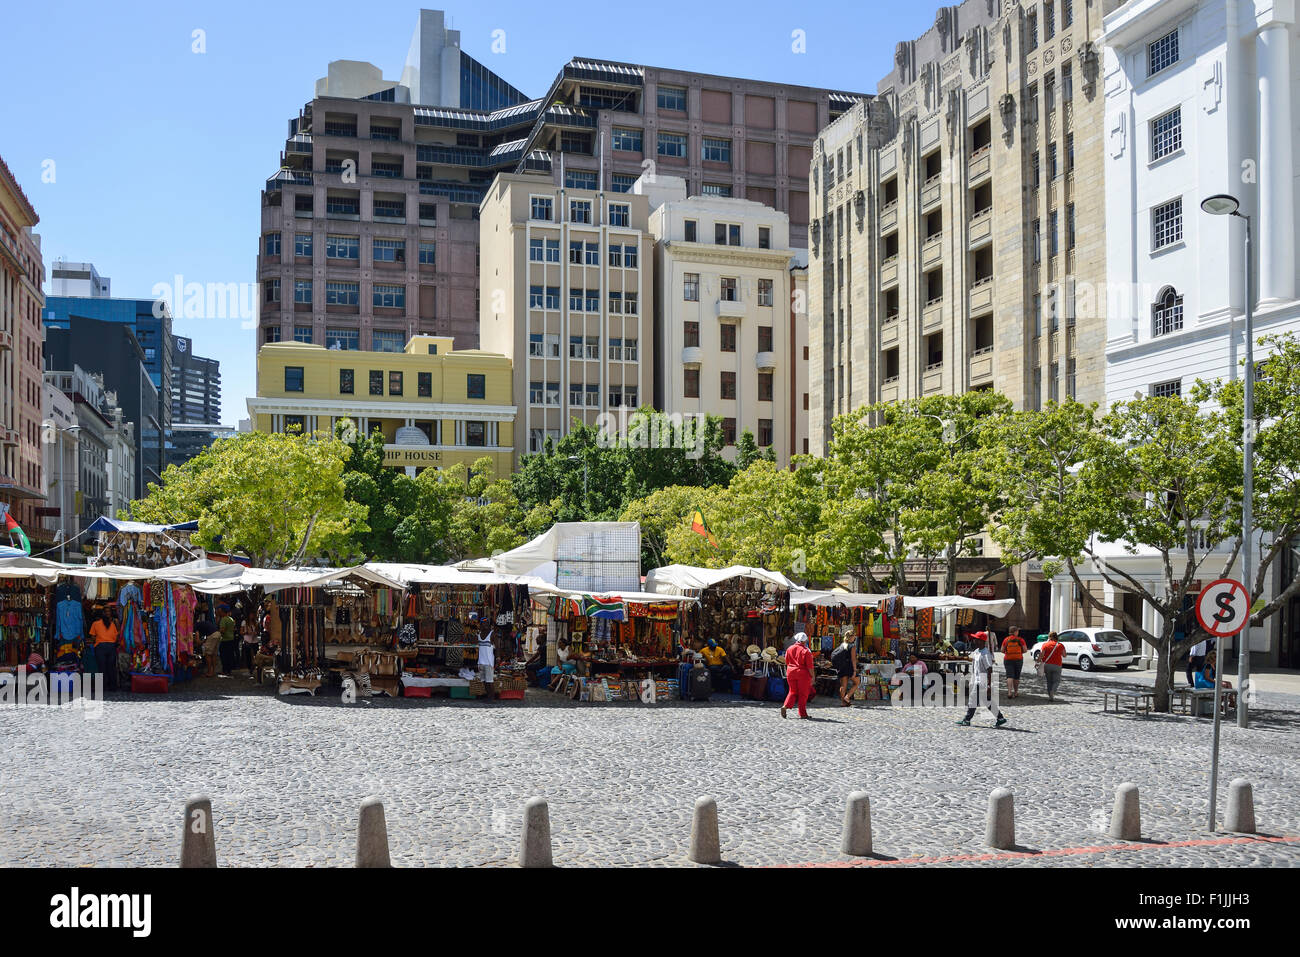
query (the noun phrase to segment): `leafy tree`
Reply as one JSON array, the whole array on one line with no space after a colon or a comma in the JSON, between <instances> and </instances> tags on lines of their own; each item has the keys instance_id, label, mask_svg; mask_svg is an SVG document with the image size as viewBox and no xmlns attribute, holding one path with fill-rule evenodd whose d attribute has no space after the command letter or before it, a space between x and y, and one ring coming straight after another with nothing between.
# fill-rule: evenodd
<instances>
[{"instance_id":1,"label":"leafy tree","mask_svg":"<svg viewBox=\"0 0 1300 957\"><path fill-rule=\"evenodd\" d=\"M451 500L450 528L447 543L448 558L452 561L488 557L495 553L512 549L523 543L524 515L514 495L509 478L495 478L492 458L484 457L475 461L471 470L460 463L438 473L428 469L417 476Z\"/></svg>"},{"instance_id":2,"label":"leafy tree","mask_svg":"<svg viewBox=\"0 0 1300 957\"><path fill-rule=\"evenodd\" d=\"M683 527L689 529L694 511L700 510L709 522L710 510L720 489L715 486L704 488L696 486L673 485L655 491L646 496L630 501L618 516L619 521L640 523L643 566L646 570L672 563L668 549L669 534L674 528Z\"/></svg>"},{"instance_id":3,"label":"leafy tree","mask_svg":"<svg viewBox=\"0 0 1300 957\"><path fill-rule=\"evenodd\" d=\"M201 546L247 555L258 567L295 566L330 553L351 555L354 535L366 531L367 506L347 498L342 474L349 454L346 444L336 438L299 434L247 432L217 442L183 465L167 467L160 483L150 483L147 497L132 502L131 515L136 520L164 524L198 519L197 541Z\"/></svg>"}]
</instances>

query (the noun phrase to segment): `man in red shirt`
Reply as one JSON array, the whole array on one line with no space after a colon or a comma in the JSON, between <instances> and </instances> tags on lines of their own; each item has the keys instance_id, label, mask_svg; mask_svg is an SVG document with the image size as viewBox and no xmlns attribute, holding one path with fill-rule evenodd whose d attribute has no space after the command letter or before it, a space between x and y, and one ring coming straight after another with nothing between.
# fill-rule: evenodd
<instances>
[{"instance_id":1,"label":"man in red shirt","mask_svg":"<svg viewBox=\"0 0 1300 957\"><path fill-rule=\"evenodd\" d=\"M1042 664L1045 684L1049 700L1054 700L1055 693L1060 684L1065 654L1064 645L1057 640L1057 632L1049 632L1048 640L1040 646L1039 655L1039 660Z\"/></svg>"},{"instance_id":2,"label":"man in red shirt","mask_svg":"<svg viewBox=\"0 0 1300 957\"><path fill-rule=\"evenodd\" d=\"M1003 662L1009 697L1014 698L1018 696L1019 686L1023 664L1024 655L1027 649L1024 639L1020 637L1019 628L1012 626L1008 635L1003 641L1000 649L1004 657Z\"/></svg>"}]
</instances>

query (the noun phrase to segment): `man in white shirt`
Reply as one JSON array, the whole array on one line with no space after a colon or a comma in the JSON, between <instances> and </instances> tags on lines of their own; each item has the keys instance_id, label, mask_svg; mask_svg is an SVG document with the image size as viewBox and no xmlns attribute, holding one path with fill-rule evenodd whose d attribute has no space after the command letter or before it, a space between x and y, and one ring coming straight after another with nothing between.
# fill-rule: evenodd
<instances>
[{"instance_id":1,"label":"man in white shirt","mask_svg":"<svg viewBox=\"0 0 1300 957\"><path fill-rule=\"evenodd\" d=\"M495 649L493 643L494 632L485 616L480 622L480 634L477 645L479 675L485 686L485 700L495 700L494 672L495 660Z\"/></svg>"},{"instance_id":2,"label":"man in white shirt","mask_svg":"<svg viewBox=\"0 0 1300 957\"><path fill-rule=\"evenodd\" d=\"M1211 644L1205 639L1203 639L1192 647L1189 653L1186 669L1186 676L1189 687L1195 687L1194 675L1202 670Z\"/></svg>"},{"instance_id":3,"label":"man in white shirt","mask_svg":"<svg viewBox=\"0 0 1300 957\"><path fill-rule=\"evenodd\" d=\"M971 636L976 645L975 649L970 655L972 662L972 670L967 682L968 709L965 718L957 722L958 725L969 726L977 710L977 704L982 703L987 707L992 708L992 700L991 687L995 660L982 637ZM997 709L995 727L1001 727L1009 722Z\"/></svg>"}]
</instances>

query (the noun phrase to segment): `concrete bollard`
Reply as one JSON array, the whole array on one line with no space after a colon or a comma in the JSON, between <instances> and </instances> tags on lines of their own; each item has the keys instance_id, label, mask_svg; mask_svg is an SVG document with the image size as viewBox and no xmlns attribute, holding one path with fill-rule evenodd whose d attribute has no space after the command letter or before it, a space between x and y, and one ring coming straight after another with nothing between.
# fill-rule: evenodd
<instances>
[{"instance_id":1,"label":"concrete bollard","mask_svg":"<svg viewBox=\"0 0 1300 957\"><path fill-rule=\"evenodd\" d=\"M715 800L710 797L699 797L695 804L692 825L689 854L689 859L696 863L714 865L721 863L717 808Z\"/></svg>"},{"instance_id":2,"label":"concrete bollard","mask_svg":"<svg viewBox=\"0 0 1300 957\"><path fill-rule=\"evenodd\" d=\"M185 806L180 867L185 868L212 868L217 867L211 801L208 797L198 796L187 800Z\"/></svg>"},{"instance_id":3,"label":"concrete bollard","mask_svg":"<svg viewBox=\"0 0 1300 957\"><path fill-rule=\"evenodd\" d=\"M369 797L362 802L359 817L355 866L359 868L387 868L392 866L390 856L385 814L382 800L377 797Z\"/></svg>"},{"instance_id":4,"label":"concrete bollard","mask_svg":"<svg viewBox=\"0 0 1300 957\"><path fill-rule=\"evenodd\" d=\"M843 826L841 852L846 855L857 856L869 856L872 852L872 839L869 796L865 791L855 791L849 795L846 807Z\"/></svg>"},{"instance_id":5,"label":"concrete bollard","mask_svg":"<svg viewBox=\"0 0 1300 957\"><path fill-rule=\"evenodd\" d=\"M1009 850L1015 848L1014 804L1012 792L1005 788L998 788L991 793L988 806L985 844L998 849Z\"/></svg>"},{"instance_id":6,"label":"concrete bollard","mask_svg":"<svg viewBox=\"0 0 1300 957\"><path fill-rule=\"evenodd\" d=\"M1116 790L1108 835L1112 838L1131 841L1141 839L1140 805L1138 788L1135 784L1126 782L1119 785Z\"/></svg>"},{"instance_id":7,"label":"concrete bollard","mask_svg":"<svg viewBox=\"0 0 1300 957\"><path fill-rule=\"evenodd\" d=\"M1228 803L1225 818L1225 827L1228 832L1249 833L1257 833L1253 801L1253 789L1249 781L1243 778L1236 778L1230 783Z\"/></svg>"},{"instance_id":8,"label":"concrete bollard","mask_svg":"<svg viewBox=\"0 0 1300 957\"><path fill-rule=\"evenodd\" d=\"M552 850L548 806L547 801L540 797L533 797L525 803L519 866L525 868L544 868L553 866Z\"/></svg>"}]
</instances>

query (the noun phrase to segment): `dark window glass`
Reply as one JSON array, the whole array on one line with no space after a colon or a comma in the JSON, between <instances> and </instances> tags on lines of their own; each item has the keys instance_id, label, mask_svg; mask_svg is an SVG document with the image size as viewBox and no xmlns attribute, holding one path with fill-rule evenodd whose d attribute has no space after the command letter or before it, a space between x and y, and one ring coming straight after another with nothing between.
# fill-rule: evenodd
<instances>
[{"instance_id":1,"label":"dark window glass","mask_svg":"<svg viewBox=\"0 0 1300 957\"><path fill-rule=\"evenodd\" d=\"M474 399L485 399L485 375L481 374L467 374L467 398Z\"/></svg>"}]
</instances>

